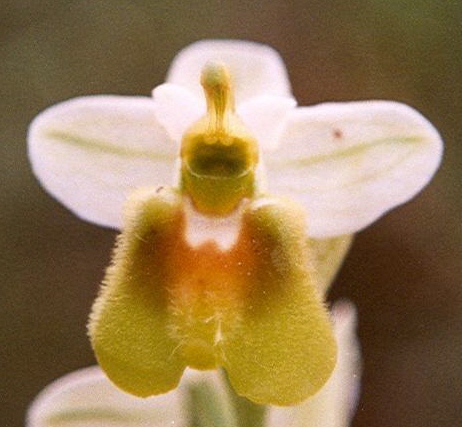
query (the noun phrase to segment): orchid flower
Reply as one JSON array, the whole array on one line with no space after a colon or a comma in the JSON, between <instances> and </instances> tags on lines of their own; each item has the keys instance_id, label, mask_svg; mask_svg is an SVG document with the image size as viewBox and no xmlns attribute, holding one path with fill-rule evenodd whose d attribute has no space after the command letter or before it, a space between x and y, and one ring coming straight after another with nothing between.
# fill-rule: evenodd
<instances>
[{"instance_id":1,"label":"orchid flower","mask_svg":"<svg viewBox=\"0 0 462 427\"><path fill-rule=\"evenodd\" d=\"M178 388L166 394L142 399L123 392L112 384L98 367L91 367L82 369L58 379L43 390L36 398L28 410L26 427L96 427L100 426L123 427L158 427L165 426L188 427L192 426L239 427L239 403L230 398L229 391L216 371L201 372L187 369ZM270 407L262 415L264 427L347 427L355 409L360 376L359 355L355 332L356 314L352 304L344 302L334 304L333 311L334 328L339 351L339 358L331 377L318 394L300 405L289 407Z\"/></svg>"},{"instance_id":2,"label":"orchid flower","mask_svg":"<svg viewBox=\"0 0 462 427\"><path fill-rule=\"evenodd\" d=\"M223 367L235 392L259 404L294 405L317 393L328 380L336 364L337 350L331 320L322 299L347 250L352 234L367 226L389 210L413 197L427 184L438 167L442 153L442 141L437 131L420 113L407 106L386 100L298 107L291 93L286 70L278 54L267 46L241 41L204 41L188 46L175 58L165 83L154 89L152 97L95 96L74 99L50 108L34 119L29 132L29 152L35 174L50 193L81 218L100 225L123 229L90 318L89 333L98 362L111 380L123 390L141 397L169 392L177 387L186 367L204 370Z\"/></svg>"}]
</instances>

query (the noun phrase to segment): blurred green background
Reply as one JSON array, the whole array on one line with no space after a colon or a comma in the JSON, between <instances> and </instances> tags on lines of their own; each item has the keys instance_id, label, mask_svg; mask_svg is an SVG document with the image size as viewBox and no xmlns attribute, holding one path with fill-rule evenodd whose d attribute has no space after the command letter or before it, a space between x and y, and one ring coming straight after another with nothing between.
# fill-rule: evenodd
<instances>
[{"instance_id":1,"label":"blurred green background","mask_svg":"<svg viewBox=\"0 0 462 427\"><path fill-rule=\"evenodd\" d=\"M440 129L446 142L445 162L432 184L413 201L390 214L359 235L331 294L331 299L347 297L357 304L364 360L364 381L354 427L452 427L460 425L460 410L462 406L462 358L461 207L460 163L462 151L462 2L457 0L261 1L236 1L60 0L0 0L0 30L0 157L0 228L0 426L21 427L28 402L50 381L72 370L94 363L85 330L86 318L109 258L115 232L81 222L43 192L31 173L27 162L25 136L29 121L45 107L74 96L105 93L149 95L151 89L162 82L171 59L180 48L201 38L242 38L274 45L286 61L296 97L302 105L334 100L391 99L402 101L419 109Z\"/></svg>"}]
</instances>

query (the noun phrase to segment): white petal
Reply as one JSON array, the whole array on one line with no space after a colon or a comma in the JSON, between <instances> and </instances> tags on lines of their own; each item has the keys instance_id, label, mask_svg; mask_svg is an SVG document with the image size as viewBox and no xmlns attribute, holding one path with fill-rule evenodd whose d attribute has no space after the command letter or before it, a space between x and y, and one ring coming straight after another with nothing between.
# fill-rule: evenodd
<instances>
[{"instance_id":1,"label":"white petal","mask_svg":"<svg viewBox=\"0 0 462 427\"><path fill-rule=\"evenodd\" d=\"M173 140L180 142L185 131L206 112L206 105L204 95L200 98L195 96L189 91L183 87L175 84L166 83L156 87L153 91L153 95L155 103L155 110L157 119L165 128Z\"/></svg>"},{"instance_id":2,"label":"white petal","mask_svg":"<svg viewBox=\"0 0 462 427\"><path fill-rule=\"evenodd\" d=\"M73 99L56 105L46 110L36 117L30 127L28 136L29 144L29 154L34 172L45 188L56 198L81 218L100 225L112 227L120 227L122 206L128 194L134 189L141 186L158 186L172 183L175 175L174 166L179 146L173 143L155 117L154 102L147 97L95 96Z\"/></svg>"},{"instance_id":3,"label":"white petal","mask_svg":"<svg viewBox=\"0 0 462 427\"><path fill-rule=\"evenodd\" d=\"M26 426L33 427L157 427L174 425L178 427L188 427L187 417L182 408L181 396L178 390L162 395L145 399L135 397L121 391L111 384L99 368L93 367L80 370L60 378L42 391L35 400L29 409Z\"/></svg>"},{"instance_id":4,"label":"white petal","mask_svg":"<svg viewBox=\"0 0 462 427\"><path fill-rule=\"evenodd\" d=\"M180 51L173 61L167 77L167 82L181 85L187 88L197 96L203 97L200 83L201 70L208 61L221 61L227 65L233 78L236 91L236 102L239 103L250 98L264 94L288 96L291 92L290 84L284 64L278 53L268 46L252 42L233 40L208 40L194 43Z\"/></svg>"},{"instance_id":5,"label":"white petal","mask_svg":"<svg viewBox=\"0 0 462 427\"><path fill-rule=\"evenodd\" d=\"M296 107L296 100L290 97L274 96L265 95L253 98L249 101L243 103L238 107L237 112L239 116L253 135L257 140L262 151L271 150L275 149L280 139L280 135L285 123L285 120L290 112Z\"/></svg>"},{"instance_id":6,"label":"white petal","mask_svg":"<svg viewBox=\"0 0 462 427\"><path fill-rule=\"evenodd\" d=\"M345 302L335 303L333 310L333 314L335 330L338 346L338 360L332 376L323 388L312 398L297 406L285 408L272 407L269 412L267 427L275 427L279 426L290 427L345 427L349 426L357 405L359 394L360 376L361 372L359 343L356 334L356 312L352 304Z\"/></svg>"},{"instance_id":7,"label":"white petal","mask_svg":"<svg viewBox=\"0 0 462 427\"><path fill-rule=\"evenodd\" d=\"M269 154L266 160L268 187L272 193L281 194L297 199L307 207L310 236L320 238L352 233L365 227L392 208L409 200L427 184L438 167L442 154L442 141L436 129L416 110L399 103L383 101L370 101L344 104L324 104L314 107L300 108L291 114L277 150Z\"/></svg>"}]
</instances>

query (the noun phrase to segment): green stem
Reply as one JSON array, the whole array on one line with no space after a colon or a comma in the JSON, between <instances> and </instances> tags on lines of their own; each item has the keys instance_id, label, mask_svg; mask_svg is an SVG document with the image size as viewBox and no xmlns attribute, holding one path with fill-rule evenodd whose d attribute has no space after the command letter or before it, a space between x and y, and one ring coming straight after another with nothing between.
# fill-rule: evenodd
<instances>
[{"instance_id":1,"label":"green stem","mask_svg":"<svg viewBox=\"0 0 462 427\"><path fill-rule=\"evenodd\" d=\"M245 398L236 394L231 384L230 383L225 371L223 369L222 373L222 377L224 380L229 398L234 406L238 421L238 427L264 427L267 406L256 404Z\"/></svg>"},{"instance_id":2,"label":"green stem","mask_svg":"<svg viewBox=\"0 0 462 427\"><path fill-rule=\"evenodd\" d=\"M190 385L188 391L188 403L187 412L190 418L189 423L190 427L264 427L266 406L254 404L247 399L237 395L230 384L224 370L221 376L224 387L219 391L209 383L205 382Z\"/></svg>"}]
</instances>

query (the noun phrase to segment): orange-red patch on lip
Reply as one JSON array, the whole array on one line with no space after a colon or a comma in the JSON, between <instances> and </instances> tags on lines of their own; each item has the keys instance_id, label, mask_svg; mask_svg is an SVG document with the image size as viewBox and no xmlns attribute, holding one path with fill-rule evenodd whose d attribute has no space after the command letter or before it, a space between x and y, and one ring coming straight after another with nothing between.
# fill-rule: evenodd
<instances>
[{"instance_id":1,"label":"orange-red patch on lip","mask_svg":"<svg viewBox=\"0 0 462 427\"><path fill-rule=\"evenodd\" d=\"M165 249L164 258L164 282L168 296L168 306L172 316L171 335L180 342L178 349L190 363L190 366L200 369L208 369L216 367L219 363L220 352L221 328L222 324L231 325L238 324L242 311L248 303L248 297L252 283L252 277L256 262L254 254L249 248L249 243L241 233L235 244L228 249L222 250L215 241L209 240L196 247L189 245L185 237L185 216L183 212L175 233L166 237L162 245Z\"/></svg>"},{"instance_id":2,"label":"orange-red patch on lip","mask_svg":"<svg viewBox=\"0 0 462 427\"><path fill-rule=\"evenodd\" d=\"M235 244L228 249L222 250L214 240L207 241L197 247L193 247L187 243L184 237L184 219L177 235L172 237L169 253L166 257L167 262L166 269L172 279L167 282L171 284L170 292L180 299L187 294L193 293L199 298L213 299L215 303L230 303L234 300L245 300L246 290L249 286L249 277L254 270L256 261L253 253L249 248L249 244L243 236L239 235Z\"/></svg>"}]
</instances>

